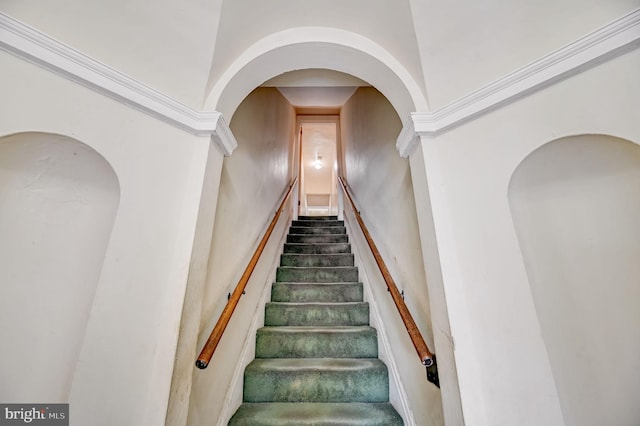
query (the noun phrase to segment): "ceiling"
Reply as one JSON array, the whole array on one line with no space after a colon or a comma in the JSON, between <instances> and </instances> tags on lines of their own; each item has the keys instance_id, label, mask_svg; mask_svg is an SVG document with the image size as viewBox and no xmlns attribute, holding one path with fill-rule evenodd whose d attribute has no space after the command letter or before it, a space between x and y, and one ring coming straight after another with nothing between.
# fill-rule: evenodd
<instances>
[{"instance_id":1,"label":"ceiling","mask_svg":"<svg viewBox=\"0 0 640 426\"><path fill-rule=\"evenodd\" d=\"M294 106L300 108L340 108L353 94L358 87L371 86L367 82L351 75L327 69L306 69L285 73L271 79L264 83L263 87L276 87L287 99Z\"/></svg>"},{"instance_id":2,"label":"ceiling","mask_svg":"<svg viewBox=\"0 0 640 426\"><path fill-rule=\"evenodd\" d=\"M348 99L353 95L357 87L278 87L278 89L294 107L315 108L338 108L345 104Z\"/></svg>"}]
</instances>

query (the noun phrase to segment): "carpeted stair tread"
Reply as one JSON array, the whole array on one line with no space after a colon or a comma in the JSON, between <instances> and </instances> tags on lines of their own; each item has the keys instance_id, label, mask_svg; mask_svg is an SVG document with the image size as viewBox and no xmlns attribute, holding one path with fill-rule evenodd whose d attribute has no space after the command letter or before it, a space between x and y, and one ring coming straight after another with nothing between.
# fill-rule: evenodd
<instances>
[{"instance_id":1,"label":"carpeted stair tread","mask_svg":"<svg viewBox=\"0 0 640 426\"><path fill-rule=\"evenodd\" d=\"M229 422L229 426L399 426L403 425L403 421L390 403L286 403L276 402L274 403L244 403Z\"/></svg>"},{"instance_id":2,"label":"carpeted stair tread","mask_svg":"<svg viewBox=\"0 0 640 426\"><path fill-rule=\"evenodd\" d=\"M278 358L274 359L255 359L245 368L243 397L245 402L388 402L388 373L386 365L377 359L329 358Z\"/></svg>"},{"instance_id":3,"label":"carpeted stair tread","mask_svg":"<svg viewBox=\"0 0 640 426\"><path fill-rule=\"evenodd\" d=\"M327 243L348 243L348 236L345 234L334 234L318 235L296 234L288 234L286 241L288 243L320 244Z\"/></svg>"},{"instance_id":4,"label":"carpeted stair tread","mask_svg":"<svg viewBox=\"0 0 640 426\"><path fill-rule=\"evenodd\" d=\"M389 379L387 367L378 357L378 340L376 330L369 326L369 304L363 300L363 289L343 222L335 216L302 216L291 225L271 290L271 301L265 305L264 326L256 331L255 359L245 368L243 394L243 403L228 423L233 426L403 426L403 419L389 402Z\"/></svg>"},{"instance_id":5,"label":"carpeted stair tread","mask_svg":"<svg viewBox=\"0 0 640 426\"><path fill-rule=\"evenodd\" d=\"M297 283L281 282L273 284L271 292L271 302L278 302L307 303L309 302L328 303L353 302L363 302L363 284L358 282L342 283Z\"/></svg>"},{"instance_id":6,"label":"carpeted stair tread","mask_svg":"<svg viewBox=\"0 0 640 426\"><path fill-rule=\"evenodd\" d=\"M343 253L339 254L285 254L281 255L281 266L308 267L324 267L347 266L354 266L354 255L349 253Z\"/></svg>"},{"instance_id":7,"label":"carpeted stair tread","mask_svg":"<svg viewBox=\"0 0 640 426\"><path fill-rule=\"evenodd\" d=\"M352 326L369 325L369 305L365 302L331 303L300 303L278 302L267 302L265 309L265 326Z\"/></svg>"},{"instance_id":8,"label":"carpeted stair tread","mask_svg":"<svg viewBox=\"0 0 640 426\"><path fill-rule=\"evenodd\" d=\"M281 326L277 327L264 327L258 330L256 342L256 358L374 358L378 357L377 336L376 329L366 326L338 327L320 327L304 326L294 327Z\"/></svg>"},{"instance_id":9,"label":"carpeted stair tread","mask_svg":"<svg viewBox=\"0 0 640 426\"><path fill-rule=\"evenodd\" d=\"M358 282L358 269L354 266L318 267L301 267L281 266L277 268L276 277L276 282L315 282L319 283L324 282Z\"/></svg>"},{"instance_id":10,"label":"carpeted stair tread","mask_svg":"<svg viewBox=\"0 0 640 426\"><path fill-rule=\"evenodd\" d=\"M315 235L325 235L346 234L346 228L343 226L335 226L331 227L327 226L323 227L295 227L291 226L289 232L291 234L296 234L300 235L304 234Z\"/></svg>"},{"instance_id":11,"label":"carpeted stair tread","mask_svg":"<svg viewBox=\"0 0 640 426\"><path fill-rule=\"evenodd\" d=\"M284 247L284 253L311 254L328 254L351 253L351 247L349 243L318 243L314 244L298 243L286 243Z\"/></svg>"}]
</instances>

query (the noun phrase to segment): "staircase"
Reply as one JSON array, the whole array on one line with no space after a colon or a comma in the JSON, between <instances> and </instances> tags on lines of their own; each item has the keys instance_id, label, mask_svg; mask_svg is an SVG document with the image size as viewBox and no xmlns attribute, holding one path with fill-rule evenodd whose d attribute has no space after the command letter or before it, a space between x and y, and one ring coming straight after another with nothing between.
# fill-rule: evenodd
<instances>
[{"instance_id":1,"label":"staircase","mask_svg":"<svg viewBox=\"0 0 640 426\"><path fill-rule=\"evenodd\" d=\"M363 291L354 262L343 221L338 221L336 217L303 216L292 224L272 289L271 302L267 303L265 311L265 326L257 331L256 358L246 367L244 378L243 403L231 419L229 425L295 426L310 425L349 425L386 426L403 425L402 419L389 402L389 383L387 367L379 360L376 330L369 326L369 305L363 302Z\"/></svg>"}]
</instances>

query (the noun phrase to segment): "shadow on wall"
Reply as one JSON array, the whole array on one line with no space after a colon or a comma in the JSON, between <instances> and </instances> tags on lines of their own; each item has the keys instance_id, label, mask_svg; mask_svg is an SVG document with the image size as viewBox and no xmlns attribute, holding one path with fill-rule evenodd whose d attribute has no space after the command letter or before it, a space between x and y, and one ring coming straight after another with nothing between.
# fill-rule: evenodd
<instances>
[{"instance_id":1,"label":"shadow on wall","mask_svg":"<svg viewBox=\"0 0 640 426\"><path fill-rule=\"evenodd\" d=\"M64 136L36 132L16 134L0 138L0 291L0 339L2 343L0 373L0 402L42 401L51 402L67 402L89 315L120 198L119 183L114 171L104 158L85 144Z\"/></svg>"},{"instance_id":2,"label":"shadow on wall","mask_svg":"<svg viewBox=\"0 0 640 426\"><path fill-rule=\"evenodd\" d=\"M640 311L638 305L640 291L640 146L627 140L603 135L582 135L559 139L544 145L528 156L515 171L509 186L509 201L536 308L566 423L570 426L596 426L607 425L630 426L640 424L640 406L636 403L640 390Z\"/></svg>"}]
</instances>

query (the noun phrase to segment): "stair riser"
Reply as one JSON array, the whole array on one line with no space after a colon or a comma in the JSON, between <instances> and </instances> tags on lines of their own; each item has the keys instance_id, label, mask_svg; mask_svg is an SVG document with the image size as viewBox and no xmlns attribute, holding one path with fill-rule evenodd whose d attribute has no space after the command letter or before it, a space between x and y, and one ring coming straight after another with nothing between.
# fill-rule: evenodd
<instances>
[{"instance_id":1,"label":"stair riser","mask_svg":"<svg viewBox=\"0 0 640 426\"><path fill-rule=\"evenodd\" d=\"M276 282L295 282L318 283L347 282L358 282L358 269L355 267L331 267L327 268L319 267L278 267L276 277Z\"/></svg>"},{"instance_id":2,"label":"stair riser","mask_svg":"<svg viewBox=\"0 0 640 426\"><path fill-rule=\"evenodd\" d=\"M289 230L289 234L308 235L333 235L346 234L346 227L295 227L291 226Z\"/></svg>"},{"instance_id":3,"label":"stair riser","mask_svg":"<svg viewBox=\"0 0 640 426\"><path fill-rule=\"evenodd\" d=\"M287 243L284 247L284 253L287 254L291 253L302 254L334 254L351 253L351 247L349 243L318 244L318 245L301 243L291 244Z\"/></svg>"},{"instance_id":4,"label":"stair riser","mask_svg":"<svg viewBox=\"0 0 640 426\"><path fill-rule=\"evenodd\" d=\"M272 285L271 302L283 302L306 303L312 302L323 303L358 302L363 302L363 283L320 284L294 283L276 283Z\"/></svg>"},{"instance_id":5,"label":"stair riser","mask_svg":"<svg viewBox=\"0 0 640 426\"><path fill-rule=\"evenodd\" d=\"M328 226L344 226L344 220L336 220L314 221L307 221L295 220L291 222L293 227L314 227L319 226L323 227Z\"/></svg>"},{"instance_id":6,"label":"stair riser","mask_svg":"<svg viewBox=\"0 0 640 426\"><path fill-rule=\"evenodd\" d=\"M305 221L333 221L337 220L337 216L300 216L299 215L298 220Z\"/></svg>"},{"instance_id":7,"label":"stair riser","mask_svg":"<svg viewBox=\"0 0 640 426\"><path fill-rule=\"evenodd\" d=\"M287 243L319 244L338 243L348 243L348 237L346 234L326 235L309 235L287 234Z\"/></svg>"},{"instance_id":8,"label":"stair riser","mask_svg":"<svg viewBox=\"0 0 640 426\"><path fill-rule=\"evenodd\" d=\"M365 303L311 304L299 304L277 303L270 302L266 304L265 313L265 326L356 326L369 325L369 305Z\"/></svg>"},{"instance_id":9,"label":"stair riser","mask_svg":"<svg viewBox=\"0 0 640 426\"><path fill-rule=\"evenodd\" d=\"M354 266L354 258L353 254L325 255L313 255L291 254L285 254L281 256L281 266L306 267L325 267L348 266Z\"/></svg>"},{"instance_id":10,"label":"stair riser","mask_svg":"<svg viewBox=\"0 0 640 426\"><path fill-rule=\"evenodd\" d=\"M387 402L389 397L388 392L388 373L385 365L381 365L364 370L356 370L352 371L341 369L317 371L311 370L298 370L293 368L287 371L253 371L250 364L245 371L244 384L244 402Z\"/></svg>"},{"instance_id":11,"label":"stair riser","mask_svg":"<svg viewBox=\"0 0 640 426\"><path fill-rule=\"evenodd\" d=\"M377 339L375 330L371 328L358 329L354 330L326 331L293 331L289 328L285 331L276 331L272 329L258 329L256 344L256 358L378 358Z\"/></svg>"}]
</instances>

